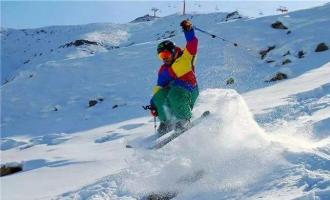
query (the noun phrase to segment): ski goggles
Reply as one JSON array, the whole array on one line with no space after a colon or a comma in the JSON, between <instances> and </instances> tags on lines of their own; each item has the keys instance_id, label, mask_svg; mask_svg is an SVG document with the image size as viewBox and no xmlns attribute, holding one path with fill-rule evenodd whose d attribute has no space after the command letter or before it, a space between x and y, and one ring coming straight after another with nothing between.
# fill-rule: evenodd
<instances>
[{"instance_id":1,"label":"ski goggles","mask_svg":"<svg viewBox=\"0 0 330 200\"><path fill-rule=\"evenodd\" d=\"M170 51L166 50L161 52L158 54L158 55L161 60L170 59L172 57L172 53Z\"/></svg>"}]
</instances>

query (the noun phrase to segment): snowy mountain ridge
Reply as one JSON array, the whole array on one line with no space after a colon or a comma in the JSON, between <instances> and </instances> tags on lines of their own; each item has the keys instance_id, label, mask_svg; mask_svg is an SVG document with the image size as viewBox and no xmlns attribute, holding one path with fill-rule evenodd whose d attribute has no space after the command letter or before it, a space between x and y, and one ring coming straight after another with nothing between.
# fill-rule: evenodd
<instances>
[{"instance_id":1,"label":"snowy mountain ridge","mask_svg":"<svg viewBox=\"0 0 330 200\"><path fill-rule=\"evenodd\" d=\"M179 46L184 46L184 38L179 25L180 21L186 17L174 15L147 22L132 24L92 24L81 26L66 26L24 30L1 30L2 54L2 100L1 145L2 163L24 161L24 171L16 174L1 177L2 199L141 199L149 193L174 193L175 199L326 199L330 197L329 157L330 111L330 50L315 52L320 43L330 44L330 30L323 27L330 27L330 3L320 7L280 15L255 19L241 18L226 21L226 12L201 15L189 15L195 26L236 43L238 47L196 31L199 41L199 53L197 61L197 74L201 91L194 113L194 118L206 110L211 110L211 117L158 151L145 150L145 146L150 144L154 133L152 118L140 107L148 103L160 62L155 54L155 47L161 40L170 38ZM267 82L280 72L284 73L289 80ZM274 29L272 24L279 21L288 29ZM134 144L135 149L124 148L127 143ZM227 83L231 77L234 82ZM21 193L13 192L19 188Z\"/></svg>"}]
</instances>

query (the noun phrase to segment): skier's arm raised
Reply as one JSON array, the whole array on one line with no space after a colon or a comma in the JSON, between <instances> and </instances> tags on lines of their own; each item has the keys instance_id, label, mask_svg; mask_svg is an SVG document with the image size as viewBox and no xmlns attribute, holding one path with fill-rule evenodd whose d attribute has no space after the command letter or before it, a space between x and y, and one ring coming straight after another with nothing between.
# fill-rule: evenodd
<instances>
[{"instance_id":1,"label":"skier's arm raised","mask_svg":"<svg viewBox=\"0 0 330 200\"><path fill-rule=\"evenodd\" d=\"M175 80L181 77L181 80L189 82L196 82L194 74L194 64L196 53L197 55L198 40L195 35L194 29L190 20L183 20L180 24L183 30L187 43L182 55L177 59L177 51L173 51L172 58L173 59L171 66L168 64L163 65L160 69L158 75L158 80L153 92L153 96L150 102L152 106L154 104L154 98L158 92L167 87L171 81ZM175 48L171 50L176 50ZM161 94L157 96L162 96Z\"/></svg>"},{"instance_id":2,"label":"skier's arm raised","mask_svg":"<svg viewBox=\"0 0 330 200\"><path fill-rule=\"evenodd\" d=\"M189 20L186 20L182 21L181 24L180 24L182 28L187 42L186 47L184 51L183 57L184 56L191 59L197 54L198 43L198 39L196 38L195 33L192 24L193 23Z\"/></svg>"}]
</instances>

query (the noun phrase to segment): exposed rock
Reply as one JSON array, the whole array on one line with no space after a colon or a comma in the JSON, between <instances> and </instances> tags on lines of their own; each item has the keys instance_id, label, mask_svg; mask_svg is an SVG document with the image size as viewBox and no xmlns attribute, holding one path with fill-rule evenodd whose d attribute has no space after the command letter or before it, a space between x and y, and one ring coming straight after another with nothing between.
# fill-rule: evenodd
<instances>
[{"instance_id":1,"label":"exposed rock","mask_svg":"<svg viewBox=\"0 0 330 200\"><path fill-rule=\"evenodd\" d=\"M236 19L241 19L242 17L239 13L238 11L234 11L234 12L227 14L226 19L225 17L225 21Z\"/></svg>"},{"instance_id":2,"label":"exposed rock","mask_svg":"<svg viewBox=\"0 0 330 200\"><path fill-rule=\"evenodd\" d=\"M141 17L139 17L130 22L131 23L137 23L141 22L152 21L160 17L155 16L152 16L148 14L146 15L145 15Z\"/></svg>"},{"instance_id":3,"label":"exposed rock","mask_svg":"<svg viewBox=\"0 0 330 200\"><path fill-rule=\"evenodd\" d=\"M40 31L36 31L36 34L43 33L47 34L45 33L47 33L45 30L41 29Z\"/></svg>"},{"instance_id":4,"label":"exposed rock","mask_svg":"<svg viewBox=\"0 0 330 200\"><path fill-rule=\"evenodd\" d=\"M289 55L291 55L290 51L287 51L284 55L283 53L283 57Z\"/></svg>"},{"instance_id":5,"label":"exposed rock","mask_svg":"<svg viewBox=\"0 0 330 200\"><path fill-rule=\"evenodd\" d=\"M119 108L117 107L122 107L128 105L125 103L121 104L116 104L112 106L112 109Z\"/></svg>"},{"instance_id":6,"label":"exposed rock","mask_svg":"<svg viewBox=\"0 0 330 200\"><path fill-rule=\"evenodd\" d=\"M92 107L94 106L99 102L95 100L90 100L89 103L89 107Z\"/></svg>"},{"instance_id":7,"label":"exposed rock","mask_svg":"<svg viewBox=\"0 0 330 200\"><path fill-rule=\"evenodd\" d=\"M282 65L285 65L292 62L290 59L285 59L282 63Z\"/></svg>"},{"instance_id":8,"label":"exposed rock","mask_svg":"<svg viewBox=\"0 0 330 200\"><path fill-rule=\"evenodd\" d=\"M299 51L297 56L299 57L297 58L301 58L299 59L304 58L304 56L306 53L302 50L300 51Z\"/></svg>"},{"instance_id":9,"label":"exposed rock","mask_svg":"<svg viewBox=\"0 0 330 200\"><path fill-rule=\"evenodd\" d=\"M288 29L282 22L278 21L277 21L271 25L272 28L277 29Z\"/></svg>"},{"instance_id":10,"label":"exposed rock","mask_svg":"<svg viewBox=\"0 0 330 200\"><path fill-rule=\"evenodd\" d=\"M319 44L318 44L317 48L316 46L315 52L320 52L328 50L329 48L325 43L321 43Z\"/></svg>"},{"instance_id":11,"label":"exposed rock","mask_svg":"<svg viewBox=\"0 0 330 200\"><path fill-rule=\"evenodd\" d=\"M23 168L22 164L18 163L12 163L8 164L5 164L1 166L1 169L0 176L3 176L13 174L19 172L23 170Z\"/></svg>"},{"instance_id":12,"label":"exposed rock","mask_svg":"<svg viewBox=\"0 0 330 200\"><path fill-rule=\"evenodd\" d=\"M87 40L81 39L77 40L76 40L73 42L67 43L63 45L60 46L60 48L68 47L72 46L76 46L77 48L77 46L86 45L84 44L89 45L99 45L99 43L97 42Z\"/></svg>"},{"instance_id":13,"label":"exposed rock","mask_svg":"<svg viewBox=\"0 0 330 200\"><path fill-rule=\"evenodd\" d=\"M165 193L153 193L149 195L142 199L145 200L169 200L174 198L174 196L175 198L177 194L176 193L172 193L169 192Z\"/></svg>"},{"instance_id":14,"label":"exposed rock","mask_svg":"<svg viewBox=\"0 0 330 200\"><path fill-rule=\"evenodd\" d=\"M266 63L271 63L275 62L275 60L267 60Z\"/></svg>"},{"instance_id":15,"label":"exposed rock","mask_svg":"<svg viewBox=\"0 0 330 200\"><path fill-rule=\"evenodd\" d=\"M274 46L270 46L266 49L264 49L260 51L259 52L260 56L261 54L261 59L264 59L265 57L268 53L269 52L274 49L275 49L275 44Z\"/></svg>"},{"instance_id":16,"label":"exposed rock","mask_svg":"<svg viewBox=\"0 0 330 200\"><path fill-rule=\"evenodd\" d=\"M98 102L103 102L104 100L105 99L101 97L99 98L95 99L97 100L94 99L89 101L89 107L91 107L95 106Z\"/></svg>"},{"instance_id":17,"label":"exposed rock","mask_svg":"<svg viewBox=\"0 0 330 200\"><path fill-rule=\"evenodd\" d=\"M288 32L287 30L287 35L291 34L291 33L290 29Z\"/></svg>"},{"instance_id":18,"label":"exposed rock","mask_svg":"<svg viewBox=\"0 0 330 200\"><path fill-rule=\"evenodd\" d=\"M271 82L281 80L287 79L289 77L287 75L281 72L279 72L275 75L276 76L270 79L270 80L264 82Z\"/></svg>"},{"instance_id":19,"label":"exposed rock","mask_svg":"<svg viewBox=\"0 0 330 200\"><path fill-rule=\"evenodd\" d=\"M233 82L235 82L233 78L229 78L226 82L226 85L230 85L235 83Z\"/></svg>"},{"instance_id":20,"label":"exposed rock","mask_svg":"<svg viewBox=\"0 0 330 200\"><path fill-rule=\"evenodd\" d=\"M55 112L60 110L62 107L59 105L54 105L52 111L56 111Z\"/></svg>"}]
</instances>

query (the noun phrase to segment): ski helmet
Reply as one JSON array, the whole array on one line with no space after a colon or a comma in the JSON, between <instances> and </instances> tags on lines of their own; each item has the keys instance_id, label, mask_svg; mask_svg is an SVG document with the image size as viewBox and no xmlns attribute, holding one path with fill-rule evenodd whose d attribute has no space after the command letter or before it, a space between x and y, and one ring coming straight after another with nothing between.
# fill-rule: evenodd
<instances>
[{"instance_id":1,"label":"ski helmet","mask_svg":"<svg viewBox=\"0 0 330 200\"><path fill-rule=\"evenodd\" d=\"M166 40L158 44L157 48L157 52L158 54L163 51L166 50L171 51L169 52L174 52L175 46L175 45L172 41L168 40Z\"/></svg>"}]
</instances>

